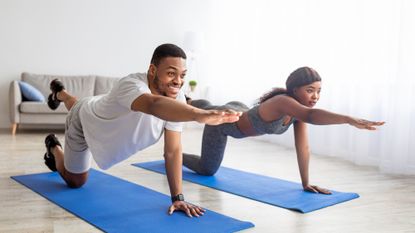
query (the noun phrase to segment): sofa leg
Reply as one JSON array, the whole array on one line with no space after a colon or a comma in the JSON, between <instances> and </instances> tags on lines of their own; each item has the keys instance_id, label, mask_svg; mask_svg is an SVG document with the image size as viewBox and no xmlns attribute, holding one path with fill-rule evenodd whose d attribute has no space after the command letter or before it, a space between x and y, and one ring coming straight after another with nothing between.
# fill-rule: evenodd
<instances>
[{"instance_id":1,"label":"sofa leg","mask_svg":"<svg viewBox=\"0 0 415 233\"><path fill-rule=\"evenodd\" d=\"M12 135L15 135L17 127L17 123L13 123L11 129L12 131Z\"/></svg>"}]
</instances>

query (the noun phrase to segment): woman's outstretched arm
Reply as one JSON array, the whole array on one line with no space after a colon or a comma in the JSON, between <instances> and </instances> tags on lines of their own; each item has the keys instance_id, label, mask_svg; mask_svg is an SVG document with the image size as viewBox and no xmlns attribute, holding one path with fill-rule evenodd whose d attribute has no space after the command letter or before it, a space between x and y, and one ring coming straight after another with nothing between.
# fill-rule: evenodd
<instances>
[{"instance_id":1,"label":"woman's outstretched arm","mask_svg":"<svg viewBox=\"0 0 415 233\"><path fill-rule=\"evenodd\" d=\"M319 125L340 124L349 124L356 127L360 129L376 130L376 126L380 126L384 124L384 122L371 121L352 117L345 115L335 113L321 109L311 108L303 105L293 98L285 95L282 95L271 98L269 101L263 103L262 105L263 110L261 116L263 116L264 120L273 120L277 119L282 116L288 115L307 123Z\"/></svg>"}]
</instances>

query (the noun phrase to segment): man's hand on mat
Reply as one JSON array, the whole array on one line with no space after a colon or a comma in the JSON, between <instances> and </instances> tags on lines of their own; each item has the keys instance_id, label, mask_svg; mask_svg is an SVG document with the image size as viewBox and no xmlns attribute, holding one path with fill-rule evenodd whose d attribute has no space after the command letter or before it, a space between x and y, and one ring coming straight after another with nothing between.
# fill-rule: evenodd
<instances>
[{"instance_id":1,"label":"man's hand on mat","mask_svg":"<svg viewBox=\"0 0 415 233\"><path fill-rule=\"evenodd\" d=\"M322 188L315 185L307 185L303 187L305 191L316 193L327 194L333 194L328 189Z\"/></svg>"},{"instance_id":2,"label":"man's hand on mat","mask_svg":"<svg viewBox=\"0 0 415 233\"><path fill-rule=\"evenodd\" d=\"M238 121L240 116L242 115L242 112L238 112L231 110L205 110L205 114L201 114L197 117L196 121L200 123L204 123L210 125L218 125L224 123L230 123Z\"/></svg>"},{"instance_id":3,"label":"man's hand on mat","mask_svg":"<svg viewBox=\"0 0 415 233\"><path fill-rule=\"evenodd\" d=\"M169 215L171 215L174 211L179 210L184 212L190 217L196 216L197 217L201 216L204 214L205 210L200 207L193 205L184 201L175 201L170 207L168 211Z\"/></svg>"},{"instance_id":4,"label":"man's hand on mat","mask_svg":"<svg viewBox=\"0 0 415 233\"><path fill-rule=\"evenodd\" d=\"M380 122L370 121L363 119L353 118L351 117L348 122L349 124L358 128L361 129L375 130L377 129L376 126L380 126L386 123L384 122Z\"/></svg>"}]
</instances>

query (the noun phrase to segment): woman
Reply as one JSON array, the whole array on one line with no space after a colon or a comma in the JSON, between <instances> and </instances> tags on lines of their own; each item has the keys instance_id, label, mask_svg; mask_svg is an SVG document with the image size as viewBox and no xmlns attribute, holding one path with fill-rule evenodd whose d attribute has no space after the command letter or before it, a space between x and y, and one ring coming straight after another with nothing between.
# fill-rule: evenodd
<instances>
[{"instance_id":1,"label":"woman","mask_svg":"<svg viewBox=\"0 0 415 233\"><path fill-rule=\"evenodd\" d=\"M384 124L384 122L374 122L334 113L320 109L313 108L319 99L321 88L321 79L318 73L314 69L307 67L301 67L292 72L286 81L286 89L282 88L276 88L270 92L261 97L258 105L250 109L242 103L234 101L222 106L213 106L206 100L187 100L190 104L196 107L206 109L232 109L236 111L242 111L243 113L238 122L213 126L206 125L203 132L202 151L201 156L189 154L183 154L183 164L190 169L202 175L213 175L219 168L222 161L227 140L227 135L236 138L241 138L266 134L282 134L293 124L294 128L295 145L302 183L304 190L317 193L332 194L329 190L310 184L308 175L309 161L310 156L308 143L307 128L307 123L319 125L340 124L347 123L360 129L376 130L375 126L379 126Z\"/></svg>"}]
</instances>

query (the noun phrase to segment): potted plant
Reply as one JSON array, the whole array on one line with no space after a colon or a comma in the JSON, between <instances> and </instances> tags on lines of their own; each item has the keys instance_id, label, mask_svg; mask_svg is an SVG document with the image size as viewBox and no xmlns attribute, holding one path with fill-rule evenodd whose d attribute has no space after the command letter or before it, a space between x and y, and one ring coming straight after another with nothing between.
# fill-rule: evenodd
<instances>
[{"instance_id":1,"label":"potted plant","mask_svg":"<svg viewBox=\"0 0 415 233\"><path fill-rule=\"evenodd\" d=\"M190 88L192 92L194 91L197 85L197 82L194 80L190 80L189 83Z\"/></svg>"}]
</instances>

